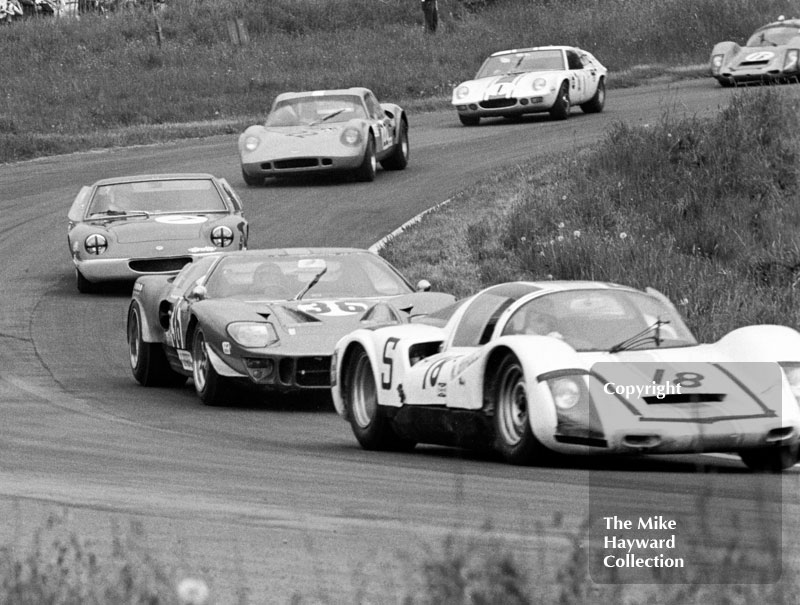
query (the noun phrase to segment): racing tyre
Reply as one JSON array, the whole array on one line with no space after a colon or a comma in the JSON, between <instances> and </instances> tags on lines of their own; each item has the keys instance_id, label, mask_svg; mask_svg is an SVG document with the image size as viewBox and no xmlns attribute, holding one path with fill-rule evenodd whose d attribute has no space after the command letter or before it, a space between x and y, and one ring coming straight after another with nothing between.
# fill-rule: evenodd
<instances>
[{"instance_id":1,"label":"racing tyre","mask_svg":"<svg viewBox=\"0 0 800 605\"><path fill-rule=\"evenodd\" d=\"M516 356L509 353L501 362L492 379L489 391L494 401L494 423L496 448L507 462L518 465L529 465L541 459L545 453L545 449L531 432L527 391L524 374L520 363Z\"/></svg>"},{"instance_id":2,"label":"racing tyre","mask_svg":"<svg viewBox=\"0 0 800 605\"><path fill-rule=\"evenodd\" d=\"M408 163L410 152L408 136L408 126L405 120L401 120L399 137L398 138L398 143L390 156L380 162L383 168L389 170L401 170L405 169Z\"/></svg>"},{"instance_id":3,"label":"racing tyre","mask_svg":"<svg viewBox=\"0 0 800 605\"><path fill-rule=\"evenodd\" d=\"M161 344L143 341L141 313L140 306L134 302L129 311L127 329L127 336L131 369L134 377L141 385L148 387L162 386L173 387L182 386L186 380L185 376L174 371L169 364Z\"/></svg>"},{"instance_id":4,"label":"racing tyre","mask_svg":"<svg viewBox=\"0 0 800 605\"><path fill-rule=\"evenodd\" d=\"M260 186L264 184L264 178L259 176L249 176L242 168L242 177L246 185L250 187L255 187Z\"/></svg>"},{"instance_id":5,"label":"racing tyre","mask_svg":"<svg viewBox=\"0 0 800 605\"><path fill-rule=\"evenodd\" d=\"M580 105L581 108L584 113L598 113L602 111L604 107L606 91L605 90L605 79L601 78L598 83L596 92L590 100Z\"/></svg>"},{"instance_id":6,"label":"racing tyre","mask_svg":"<svg viewBox=\"0 0 800 605\"><path fill-rule=\"evenodd\" d=\"M355 171L355 176L358 181L365 182L372 182L376 176L377 164L375 152L375 144L373 135L369 133L369 136L363 159L361 164Z\"/></svg>"},{"instance_id":7,"label":"racing tyre","mask_svg":"<svg viewBox=\"0 0 800 605\"><path fill-rule=\"evenodd\" d=\"M739 454L742 460L747 467L752 470L758 472L779 473L784 470L791 467L798 462L798 446L782 446L742 451Z\"/></svg>"},{"instance_id":8,"label":"racing tyre","mask_svg":"<svg viewBox=\"0 0 800 605\"><path fill-rule=\"evenodd\" d=\"M394 430L382 407L378 404L377 389L370 361L364 349L359 349L350 360L344 378L343 388L348 418L355 436L362 448L367 450L408 451L414 448L416 443L398 436Z\"/></svg>"},{"instance_id":9,"label":"racing tyre","mask_svg":"<svg viewBox=\"0 0 800 605\"><path fill-rule=\"evenodd\" d=\"M558 120L565 120L569 117L571 106L570 107L569 87L567 82L563 82L559 91L555 102L549 113L552 118Z\"/></svg>"},{"instance_id":10,"label":"racing tyre","mask_svg":"<svg viewBox=\"0 0 800 605\"><path fill-rule=\"evenodd\" d=\"M81 293L96 293L99 289L98 285L86 279L80 271L76 268L76 282L77 290Z\"/></svg>"},{"instance_id":11,"label":"racing tyre","mask_svg":"<svg viewBox=\"0 0 800 605\"><path fill-rule=\"evenodd\" d=\"M203 403L210 406L219 406L227 403L226 392L230 386L229 381L219 375L214 368L207 351L204 335L202 328L198 325L195 330L192 342L192 374L197 394Z\"/></svg>"},{"instance_id":12,"label":"racing tyre","mask_svg":"<svg viewBox=\"0 0 800 605\"><path fill-rule=\"evenodd\" d=\"M459 119L463 126L477 126L480 121L480 117L474 116L467 116L459 114Z\"/></svg>"}]
</instances>

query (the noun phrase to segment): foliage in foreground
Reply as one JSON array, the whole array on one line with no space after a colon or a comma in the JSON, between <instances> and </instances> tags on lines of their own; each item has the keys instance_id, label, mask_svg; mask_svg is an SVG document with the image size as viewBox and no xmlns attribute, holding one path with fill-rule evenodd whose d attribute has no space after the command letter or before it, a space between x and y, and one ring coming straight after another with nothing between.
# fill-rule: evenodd
<instances>
[{"instance_id":1,"label":"foliage in foreground","mask_svg":"<svg viewBox=\"0 0 800 605\"><path fill-rule=\"evenodd\" d=\"M704 120L667 111L658 123L638 126L615 124L602 142L589 151L563 159L546 169L532 165L510 168L467 193L405 236L389 243L383 254L413 279L422 274L445 278L435 285L464 295L482 286L514 279L587 279L656 287L678 303L700 340L715 340L733 328L760 322L800 326L796 292L800 279L800 117L800 103L782 88L743 90L714 119ZM477 197L506 203L504 211L493 202L493 215L461 213L458 207ZM440 233L456 233L454 240L439 246ZM437 220L435 229L425 226Z\"/></svg>"},{"instance_id":2,"label":"foliage in foreground","mask_svg":"<svg viewBox=\"0 0 800 605\"><path fill-rule=\"evenodd\" d=\"M743 40L756 27L781 13L792 14L792 0L667 0L659 3L634 0L500 0L490 1L440 0L441 28L434 36L424 33L419 2L403 0L273 0L267 3L244 0L172 0L157 14L163 42L156 45L156 17L147 10L122 11L103 15L84 14L80 19L43 19L23 21L4 28L0 37L0 83L0 162L119 143L119 137L137 143L191 135L198 127L176 132L153 127L173 123L211 122L219 132L240 131L244 123L261 118L276 94L284 91L359 86L370 87L383 99L404 104L443 103L456 83L473 75L486 55L505 48L570 43L592 50L612 71L609 87L624 80L618 72L636 65L677 65L706 63L712 44L723 39ZM229 21L242 18L251 38L247 46L233 46L228 35ZM99 134L116 130L116 140Z\"/></svg>"}]
</instances>

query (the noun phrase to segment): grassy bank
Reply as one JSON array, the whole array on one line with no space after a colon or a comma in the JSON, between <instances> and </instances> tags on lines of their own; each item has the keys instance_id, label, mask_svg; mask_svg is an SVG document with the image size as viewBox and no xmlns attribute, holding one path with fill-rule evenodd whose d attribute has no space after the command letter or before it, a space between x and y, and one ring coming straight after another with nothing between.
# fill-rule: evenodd
<instances>
[{"instance_id":1,"label":"grassy bank","mask_svg":"<svg viewBox=\"0 0 800 605\"><path fill-rule=\"evenodd\" d=\"M424 275L439 287L463 296L489 284L516 279L592 279L659 288L680 306L700 340L714 340L735 327L761 322L800 326L796 289L800 279L800 238L798 100L786 87L741 91L713 120L703 121L668 110L657 123L639 126L615 125L597 146L549 165L532 164L513 166L468 190L401 236L389 242L382 254L414 280Z\"/></svg>"},{"instance_id":2,"label":"grassy bank","mask_svg":"<svg viewBox=\"0 0 800 605\"><path fill-rule=\"evenodd\" d=\"M743 38L766 19L792 13L790 0L669 0L662 2L631 0L484 0L439 0L441 27L434 36L424 33L419 2L404 0L283 0L254 3L243 0L170 0L158 16L163 44L156 45L156 16L146 10L83 16L79 19L41 19L18 22L4 28L0 37L0 83L0 162L88 148L236 131L262 116L276 94L288 90L368 86L382 98L417 108L445 106L454 84L473 75L485 55L500 49L538 44L567 43L588 48L616 73L641 65L677 65L705 63L714 41ZM230 44L228 20L241 17L251 38L246 47ZM664 71L660 66L608 79L611 87Z\"/></svg>"}]
</instances>

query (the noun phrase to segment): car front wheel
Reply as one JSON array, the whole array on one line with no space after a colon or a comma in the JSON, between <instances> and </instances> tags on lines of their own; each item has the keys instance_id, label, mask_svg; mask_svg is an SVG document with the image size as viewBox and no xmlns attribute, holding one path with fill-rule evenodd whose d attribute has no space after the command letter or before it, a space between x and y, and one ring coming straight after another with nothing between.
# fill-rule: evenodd
<instances>
[{"instance_id":1,"label":"car front wheel","mask_svg":"<svg viewBox=\"0 0 800 605\"><path fill-rule=\"evenodd\" d=\"M398 436L391 425L391 421L386 417L385 412L378 402L377 389L369 357L363 349L359 348L350 360L345 371L343 388L348 418L355 436L362 448L369 450L394 450L406 451L414 448L415 442Z\"/></svg>"},{"instance_id":2,"label":"car front wheel","mask_svg":"<svg viewBox=\"0 0 800 605\"><path fill-rule=\"evenodd\" d=\"M408 126L404 119L400 121L400 130L397 143L391 155L380 163L383 168L389 170L402 170L406 168L410 154L408 134Z\"/></svg>"},{"instance_id":3,"label":"car front wheel","mask_svg":"<svg viewBox=\"0 0 800 605\"><path fill-rule=\"evenodd\" d=\"M361 165L355 170L355 176L358 181L365 182L372 182L375 178L377 167L377 162L375 152L375 143L372 134L369 134L365 151Z\"/></svg>"},{"instance_id":4,"label":"car front wheel","mask_svg":"<svg viewBox=\"0 0 800 605\"><path fill-rule=\"evenodd\" d=\"M463 126L477 126L480 121L480 117L474 116L467 116L459 113L459 119Z\"/></svg>"},{"instance_id":5,"label":"car front wheel","mask_svg":"<svg viewBox=\"0 0 800 605\"><path fill-rule=\"evenodd\" d=\"M249 187L253 187L260 186L264 184L264 178L260 176L252 176L248 174L242 169L242 177L245 183Z\"/></svg>"},{"instance_id":6,"label":"car front wheel","mask_svg":"<svg viewBox=\"0 0 800 605\"><path fill-rule=\"evenodd\" d=\"M549 113L553 119L560 120L566 120L569 116L571 107L570 104L569 87L567 82L563 82L560 88L554 104Z\"/></svg>"},{"instance_id":7,"label":"car front wheel","mask_svg":"<svg viewBox=\"0 0 800 605\"><path fill-rule=\"evenodd\" d=\"M219 406L227 403L227 395L226 391L230 386L227 380L219 375L214 368L208 353L207 345L202 328L198 325L195 329L192 344L192 374L197 394L203 403L210 406Z\"/></svg>"},{"instance_id":8,"label":"car front wheel","mask_svg":"<svg viewBox=\"0 0 800 605\"><path fill-rule=\"evenodd\" d=\"M605 83L604 78L601 78L598 83L597 90L591 99L580 106L584 113L598 113L603 110L605 101Z\"/></svg>"},{"instance_id":9,"label":"car front wheel","mask_svg":"<svg viewBox=\"0 0 800 605\"><path fill-rule=\"evenodd\" d=\"M744 450L739 453L740 457L746 466L750 469L757 472L764 472L779 473L784 470L793 466L798 462L798 450L797 446L787 446L768 447L751 450Z\"/></svg>"},{"instance_id":10,"label":"car front wheel","mask_svg":"<svg viewBox=\"0 0 800 605\"><path fill-rule=\"evenodd\" d=\"M531 465L545 453L545 449L532 433L529 416L530 412L527 387L523 370L519 361L515 355L508 353L500 363L493 375L490 390L494 404L494 423L496 448L508 463L520 465Z\"/></svg>"}]
</instances>

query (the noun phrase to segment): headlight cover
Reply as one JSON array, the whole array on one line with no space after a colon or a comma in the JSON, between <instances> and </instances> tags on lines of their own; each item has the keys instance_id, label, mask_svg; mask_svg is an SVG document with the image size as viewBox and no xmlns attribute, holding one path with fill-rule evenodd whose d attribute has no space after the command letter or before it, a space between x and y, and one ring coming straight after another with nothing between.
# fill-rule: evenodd
<instances>
[{"instance_id":1,"label":"headlight cover","mask_svg":"<svg viewBox=\"0 0 800 605\"><path fill-rule=\"evenodd\" d=\"M574 408L581 399L583 391L581 384L578 383L579 377L566 376L547 380L554 403L559 410L568 410Z\"/></svg>"},{"instance_id":2,"label":"headlight cover","mask_svg":"<svg viewBox=\"0 0 800 605\"><path fill-rule=\"evenodd\" d=\"M779 364L790 386L792 392L796 400L800 403L800 364L793 362L781 362Z\"/></svg>"},{"instance_id":3,"label":"headlight cover","mask_svg":"<svg viewBox=\"0 0 800 605\"><path fill-rule=\"evenodd\" d=\"M91 234L84 239L84 247L87 253L94 255L99 255L105 253L108 247L108 243L106 237L101 234Z\"/></svg>"},{"instance_id":4,"label":"headlight cover","mask_svg":"<svg viewBox=\"0 0 800 605\"><path fill-rule=\"evenodd\" d=\"M214 227L211 233L211 242L218 247L228 247L233 241L233 231L228 227L224 225L219 225Z\"/></svg>"},{"instance_id":5,"label":"headlight cover","mask_svg":"<svg viewBox=\"0 0 800 605\"><path fill-rule=\"evenodd\" d=\"M272 323L262 322L233 322L227 325L227 331L229 335L235 342L241 346L249 348L261 348L269 346L279 341L279 338Z\"/></svg>"},{"instance_id":6,"label":"headlight cover","mask_svg":"<svg viewBox=\"0 0 800 605\"><path fill-rule=\"evenodd\" d=\"M796 70L798 66L798 61L800 57L800 49L791 49L786 52L783 68L784 71Z\"/></svg>"},{"instance_id":7,"label":"headlight cover","mask_svg":"<svg viewBox=\"0 0 800 605\"><path fill-rule=\"evenodd\" d=\"M712 71L717 72L720 70L723 60L723 54L717 54L712 57L711 62Z\"/></svg>"},{"instance_id":8,"label":"headlight cover","mask_svg":"<svg viewBox=\"0 0 800 605\"><path fill-rule=\"evenodd\" d=\"M462 99L468 96L469 92L469 88L466 86L460 86L455 89L454 93L454 97L457 99Z\"/></svg>"},{"instance_id":9,"label":"headlight cover","mask_svg":"<svg viewBox=\"0 0 800 605\"><path fill-rule=\"evenodd\" d=\"M357 146L361 144L363 139L360 130L356 128L352 127L348 127L343 130L340 138L341 142L346 145L351 146Z\"/></svg>"},{"instance_id":10,"label":"headlight cover","mask_svg":"<svg viewBox=\"0 0 800 605\"><path fill-rule=\"evenodd\" d=\"M260 140L257 136L253 135L248 135L244 140L243 146L245 150L251 152L258 148L259 144L260 144Z\"/></svg>"},{"instance_id":11,"label":"headlight cover","mask_svg":"<svg viewBox=\"0 0 800 605\"><path fill-rule=\"evenodd\" d=\"M536 78L532 83L532 87L534 91L539 91L545 89L547 86L547 80L544 78Z\"/></svg>"}]
</instances>

